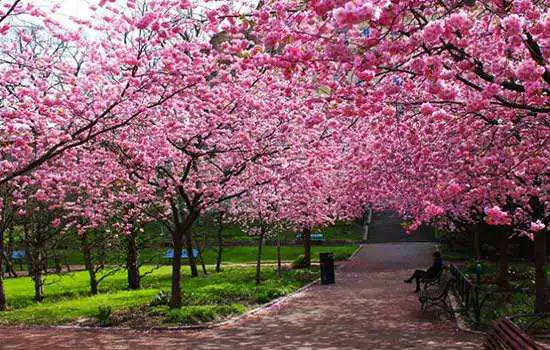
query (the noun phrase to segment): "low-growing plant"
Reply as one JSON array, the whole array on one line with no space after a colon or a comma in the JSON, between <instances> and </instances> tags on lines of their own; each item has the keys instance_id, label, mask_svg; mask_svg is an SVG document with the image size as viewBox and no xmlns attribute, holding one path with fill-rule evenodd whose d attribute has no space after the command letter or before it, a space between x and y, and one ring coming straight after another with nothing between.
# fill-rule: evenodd
<instances>
[{"instance_id":1,"label":"low-growing plant","mask_svg":"<svg viewBox=\"0 0 550 350\"><path fill-rule=\"evenodd\" d=\"M101 305L103 306L99 306L97 315L96 316L101 326L105 327L110 325L111 321L111 316L113 311L111 306L105 306Z\"/></svg>"},{"instance_id":2,"label":"low-growing plant","mask_svg":"<svg viewBox=\"0 0 550 350\"><path fill-rule=\"evenodd\" d=\"M168 305L170 300L171 294L161 290L161 291L152 298L152 300L149 305L152 307L159 306Z\"/></svg>"},{"instance_id":3,"label":"low-growing plant","mask_svg":"<svg viewBox=\"0 0 550 350\"><path fill-rule=\"evenodd\" d=\"M293 269L302 269L306 267L305 261L305 257L304 255L300 255L293 261L292 266Z\"/></svg>"},{"instance_id":4,"label":"low-growing plant","mask_svg":"<svg viewBox=\"0 0 550 350\"><path fill-rule=\"evenodd\" d=\"M206 305L186 306L180 309L171 310L167 313L165 321L169 323L184 324L193 324L210 322L234 314L242 314L247 308L241 304L229 304L227 305Z\"/></svg>"}]
</instances>

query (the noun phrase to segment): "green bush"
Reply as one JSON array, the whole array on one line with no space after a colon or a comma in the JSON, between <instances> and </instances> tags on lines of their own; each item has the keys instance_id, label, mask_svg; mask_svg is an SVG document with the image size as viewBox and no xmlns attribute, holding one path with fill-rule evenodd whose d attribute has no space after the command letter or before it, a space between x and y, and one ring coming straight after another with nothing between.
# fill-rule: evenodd
<instances>
[{"instance_id":1,"label":"green bush","mask_svg":"<svg viewBox=\"0 0 550 350\"><path fill-rule=\"evenodd\" d=\"M160 292L153 297L151 303L150 301L150 306L152 307L165 305L169 305L170 300L171 298L171 294L161 290Z\"/></svg>"},{"instance_id":2,"label":"green bush","mask_svg":"<svg viewBox=\"0 0 550 350\"><path fill-rule=\"evenodd\" d=\"M100 324L100 325L105 327L110 325L112 312L113 311L111 306L99 306L97 315L96 316Z\"/></svg>"},{"instance_id":3,"label":"green bush","mask_svg":"<svg viewBox=\"0 0 550 350\"><path fill-rule=\"evenodd\" d=\"M247 308L241 304L230 304L228 305L204 305L188 306L178 309L171 310L167 313L165 321L169 323L184 324L194 324L207 322L211 322L217 319L230 315L243 313Z\"/></svg>"},{"instance_id":4,"label":"green bush","mask_svg":"<svg viewBox=\"0 0 550 350\"><path fill-rule=\"evenodd\" d=\"M306 267L305 261L305 257L304 255L300 255L293 261L292 266L293 269L302 269Z\"/></svg>"}]
</instances>

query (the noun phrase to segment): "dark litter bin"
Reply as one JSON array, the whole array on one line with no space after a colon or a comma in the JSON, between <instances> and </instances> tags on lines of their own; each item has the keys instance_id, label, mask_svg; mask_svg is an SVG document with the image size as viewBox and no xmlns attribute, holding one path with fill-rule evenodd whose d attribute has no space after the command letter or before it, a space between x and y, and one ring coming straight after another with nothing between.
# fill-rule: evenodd
<instances>
[{"instance_id":1,"label":"dark litter bin","mask_svg":"<svg viewBox=\"0 0 550 350\"><path fill-rule=\"evenodd\" d=\"M330 284L335 284L334 257L334 253L320 253L320 258L321 280L321 284L325 285Z\"/></svg>"}]
</instances>

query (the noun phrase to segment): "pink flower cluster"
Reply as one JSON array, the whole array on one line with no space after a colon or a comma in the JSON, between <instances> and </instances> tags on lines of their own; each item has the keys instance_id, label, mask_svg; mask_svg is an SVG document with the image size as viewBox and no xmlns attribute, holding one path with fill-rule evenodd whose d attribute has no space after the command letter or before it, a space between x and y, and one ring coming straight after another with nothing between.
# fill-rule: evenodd
<instances>
[{"instance_id":1,"label":"pink flower cluster","mask_svg":"<svg viewBox=\"0 0 550 350\"><path fill-rule=\"evenodd\" d=\"M502 209L498 206L493 206L495 207L485 209L485 215L486 213L485 221L490 225L502 225L507 226L512 224L512 220L510 216L509 216L507 212L500 210Z\"/></svg>"}]
</instances>

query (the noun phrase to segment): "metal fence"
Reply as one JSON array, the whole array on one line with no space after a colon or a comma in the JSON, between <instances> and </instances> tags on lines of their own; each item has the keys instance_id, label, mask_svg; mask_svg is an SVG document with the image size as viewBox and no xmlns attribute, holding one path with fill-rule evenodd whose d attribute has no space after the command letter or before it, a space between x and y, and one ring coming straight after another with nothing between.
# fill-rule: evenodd
<instances>
[{"instance_id":1,"label":"metal fence","mask_svg":"<svg viewBox=\"0 0 550 350\"><path fill-rule=\"evenodd\" d=\"M462 309L462 311L473 316L476 327L480 326L481 316L481 306L479 294L480 294L480 287L479 283L475 284L470 281L468 277L454 265L450 265L450 271L454 278L455 282L455 294ZM479 281L479 270L478 272L477 280Z\"/></svg>"},{"instance_id":2,"label":"metal fence","mask_svg":"<svg viewBox=\"0 0 550 350\"><path fill-rule=\"evenodd\" d=\"M472 319L475 328L479 328L481 325L481 312L486 302L496 295L499 294L505 294L520 293L531 294L531 291L527 288L493 289L486 285L482 285L481 280L481 267L479 264L476 269L476 283L472 282L459 268L454 265L450 265L450 271L454 278L455 282L454 292L462 312L468 317Z\"/></svg>"}]
</instances>

